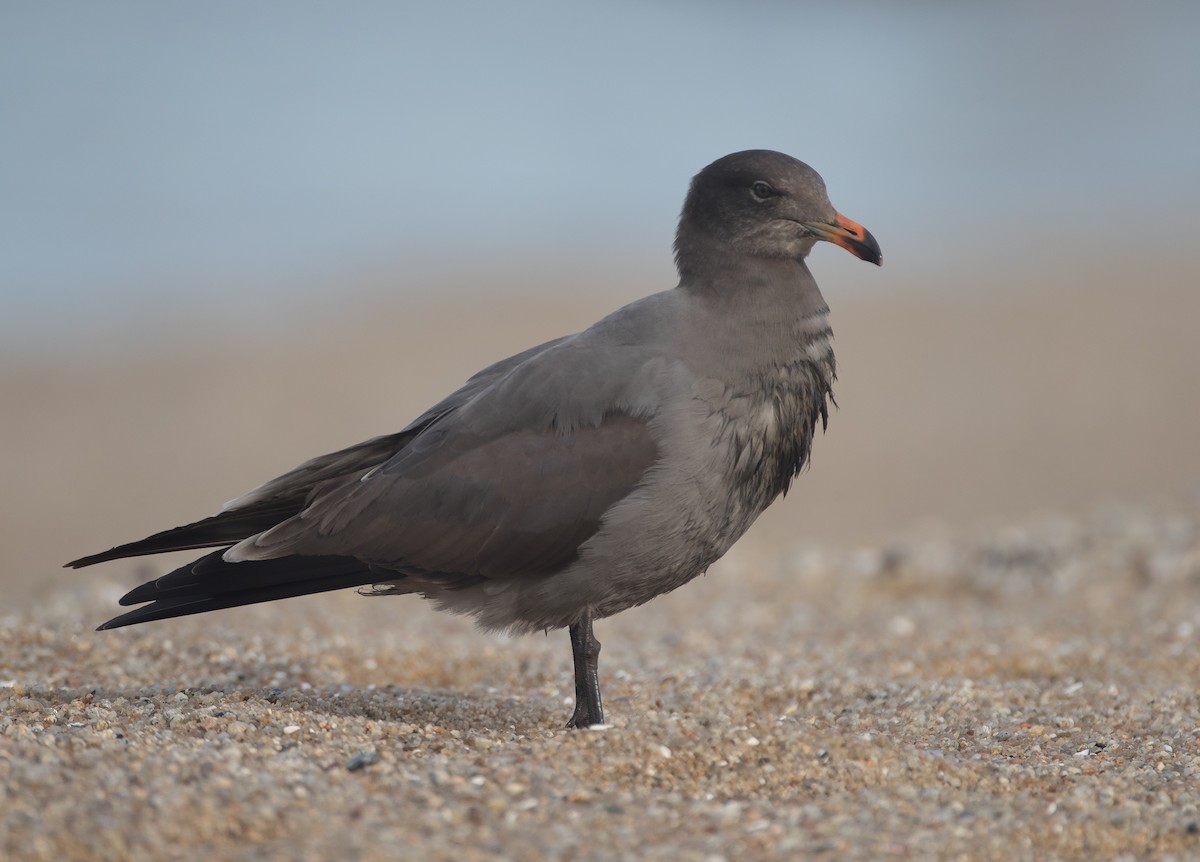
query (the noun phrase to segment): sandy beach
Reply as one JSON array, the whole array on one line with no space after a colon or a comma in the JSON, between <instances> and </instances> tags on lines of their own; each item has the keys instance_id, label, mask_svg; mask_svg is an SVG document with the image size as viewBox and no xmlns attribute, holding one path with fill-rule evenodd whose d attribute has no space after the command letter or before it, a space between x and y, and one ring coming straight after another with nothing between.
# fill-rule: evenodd
<instances>
[{"instance_id":1,"label":"sandy beach","mask_svg":"<svg viewBox=\"0 0 1200 862\"><path fill-rule=\"evenodd\" d=\"M0 496L0 856L16 859L698 859L1191 859L1200 853L1200 397L1200 354L1194 336L1200 298L1184 266L1093 260L1083 274L1044 269L1007 287L959 287L955 272L930 285L902 271L883 287L828 288L840 365L839 407L798 484L718 566L683 589L597 626L609 729L566 732L571 691L566 633L516 639L487 635L418 601L331 594L96 634L124 589L187 560L182 554L64 572L63 561L197 517L309 456L395 429L487 361L581 326L648 289L644 272L596 272L596 289L564 295L502 279L493 293L402 301L368 289L330 303L331 312L257 335L245 322L214 342L182 320L108 348L6 359L0 374L6 464Z\"/></svg>"}]
</instances>

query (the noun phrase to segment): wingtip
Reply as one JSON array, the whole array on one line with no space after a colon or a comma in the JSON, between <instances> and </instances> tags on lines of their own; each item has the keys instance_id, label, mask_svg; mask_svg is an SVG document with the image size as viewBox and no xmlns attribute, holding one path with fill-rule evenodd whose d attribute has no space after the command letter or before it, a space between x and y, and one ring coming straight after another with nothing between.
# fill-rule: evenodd
<instances>
[{"instance_id":1,"label":"wingtip","mask_svg":"<svg viewBox=\"0 0 1200 862\"><path fill-rule=\"evenodd\" d=\"M106 631L127 626L141 621L138 617L148 608L139 608L134 610L110 619L96 627L95 632Z\"/></svg>"},{"instance_id":2,"label":"wingtip","mask_svg":"<svg viewBox=\"0 0 1200 862\"><path fill-rule=\"evenodd\" d=\"M76 559L64 564L64 568L77 569L114 559L111 555L113 551L118 550L114 548L109 551L86 556Z\"/></svg>"}]
</instances>

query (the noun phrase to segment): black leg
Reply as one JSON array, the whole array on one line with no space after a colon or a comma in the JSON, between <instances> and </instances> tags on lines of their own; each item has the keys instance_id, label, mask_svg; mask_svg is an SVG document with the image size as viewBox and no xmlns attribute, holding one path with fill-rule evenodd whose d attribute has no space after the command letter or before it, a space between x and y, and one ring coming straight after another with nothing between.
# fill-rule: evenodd
<instances>
[{"instance_id":1,"label":"black leg","mask_svg":"<svg viewBox=\"0 0 1200 862\"><path fill-rule=\"evenodd\" d=\"M580 621L569 628L574 663L576 698L574 711L567 725L568 728L584 728L594 725L604 724L604 718L598 676L598 658L601 646L593 634L591 613L587 613Z\"/></svg>"}]
</instances>

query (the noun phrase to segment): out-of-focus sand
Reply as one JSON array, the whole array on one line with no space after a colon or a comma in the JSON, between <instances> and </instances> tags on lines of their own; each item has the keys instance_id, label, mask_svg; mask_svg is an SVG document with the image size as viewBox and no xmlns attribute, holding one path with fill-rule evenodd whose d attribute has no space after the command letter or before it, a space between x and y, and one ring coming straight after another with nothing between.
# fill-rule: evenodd
<instances>
[{"instance_id":1,"label":"out-of-focus sand","mask_svg":"<svg viewBox=\"0 0 1200 862\"><path fill-rule=\"evenodd\" d=\"M418 601L327 595L96 634L123 589L186 559L183 554L66 573L62 561L195 518L309 456L395 429L487 361L581 326L643 291L635 278L598 273L590 292L567 295L503 284L485 297L409 301L350 294L316 326L272 326L256 337L243 309L226 310L240 323L214 344L201 337L212 319L135 338L104 355L7 361L0 373L6 465L0 495L0 855L33 859L544 859L959 858L1192 858L1200 849L1200 705L1194 693L1200 625L1200 353L1194 336L1200 297L1184 271L1111 265L1013 278L1012 285L919 285L902 273L842 294L817 262L837 330L840 409L816 444L814 466L708 577L597 627L611 730L563 732L571 687L565 634L510 640L475 633L466 620L436 616Z\"/></svg>"},{"instance_id":2,"label":"out-of-focus sand","mask_svg":"<svg viewBox=\"0 0 1200 862\"><path fill-rule=\"evenodd\" d=\"M840 378L829 432L817 439L811 468L742 542L769 555L798 542L870 544L917 525L938 523L958 529L1024 519L1030 514L1080 511L1099 502L1193 498L1200 489L1200 292L1181 266L1154 271L1100 260L1091 269L1013 273L988 285L978 271L945 274L936 286L912 283L912 276L864 268L860 288L847 295L823 257L813 263L833 310ZM397 429L484 364L540 341L582 328L614 307L668 282L614 270L584 280L585 289L566 294L502 279L490 292L415 300L349 292L344 306L287 330L268 323L260 336L242 308L226 310L235 323L223 338L205 339L181 320L113 347L109 355L6 362L0 374L5 470L0 496L0 579L11 598L90 576L58 572L60 562L208 514L221 503L313 455Z\"/></svg>"}]
</instances>

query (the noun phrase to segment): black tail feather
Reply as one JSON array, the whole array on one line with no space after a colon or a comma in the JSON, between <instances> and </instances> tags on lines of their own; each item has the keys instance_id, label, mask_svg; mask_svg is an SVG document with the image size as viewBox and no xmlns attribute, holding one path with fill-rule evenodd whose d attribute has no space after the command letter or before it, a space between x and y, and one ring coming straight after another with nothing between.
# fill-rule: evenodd
<instances>
[{"instance_id":1,"label":"black tail feather","mask_svg":"<svg viewBox=\"0 0 1200 862\"><path fill-rule=\"evenodd\" d=\"M155 580L144 583L123 596L119 603L126 605L150 603L105 622L96 630L105 630L133 624L205 612L220 609L370 584L379 581L381 576L370 571L366 563L353 558L337 556L291 557L263 561L227 562L222 559L223 549L207 555Z\"/></svg>"}]
</instances>

